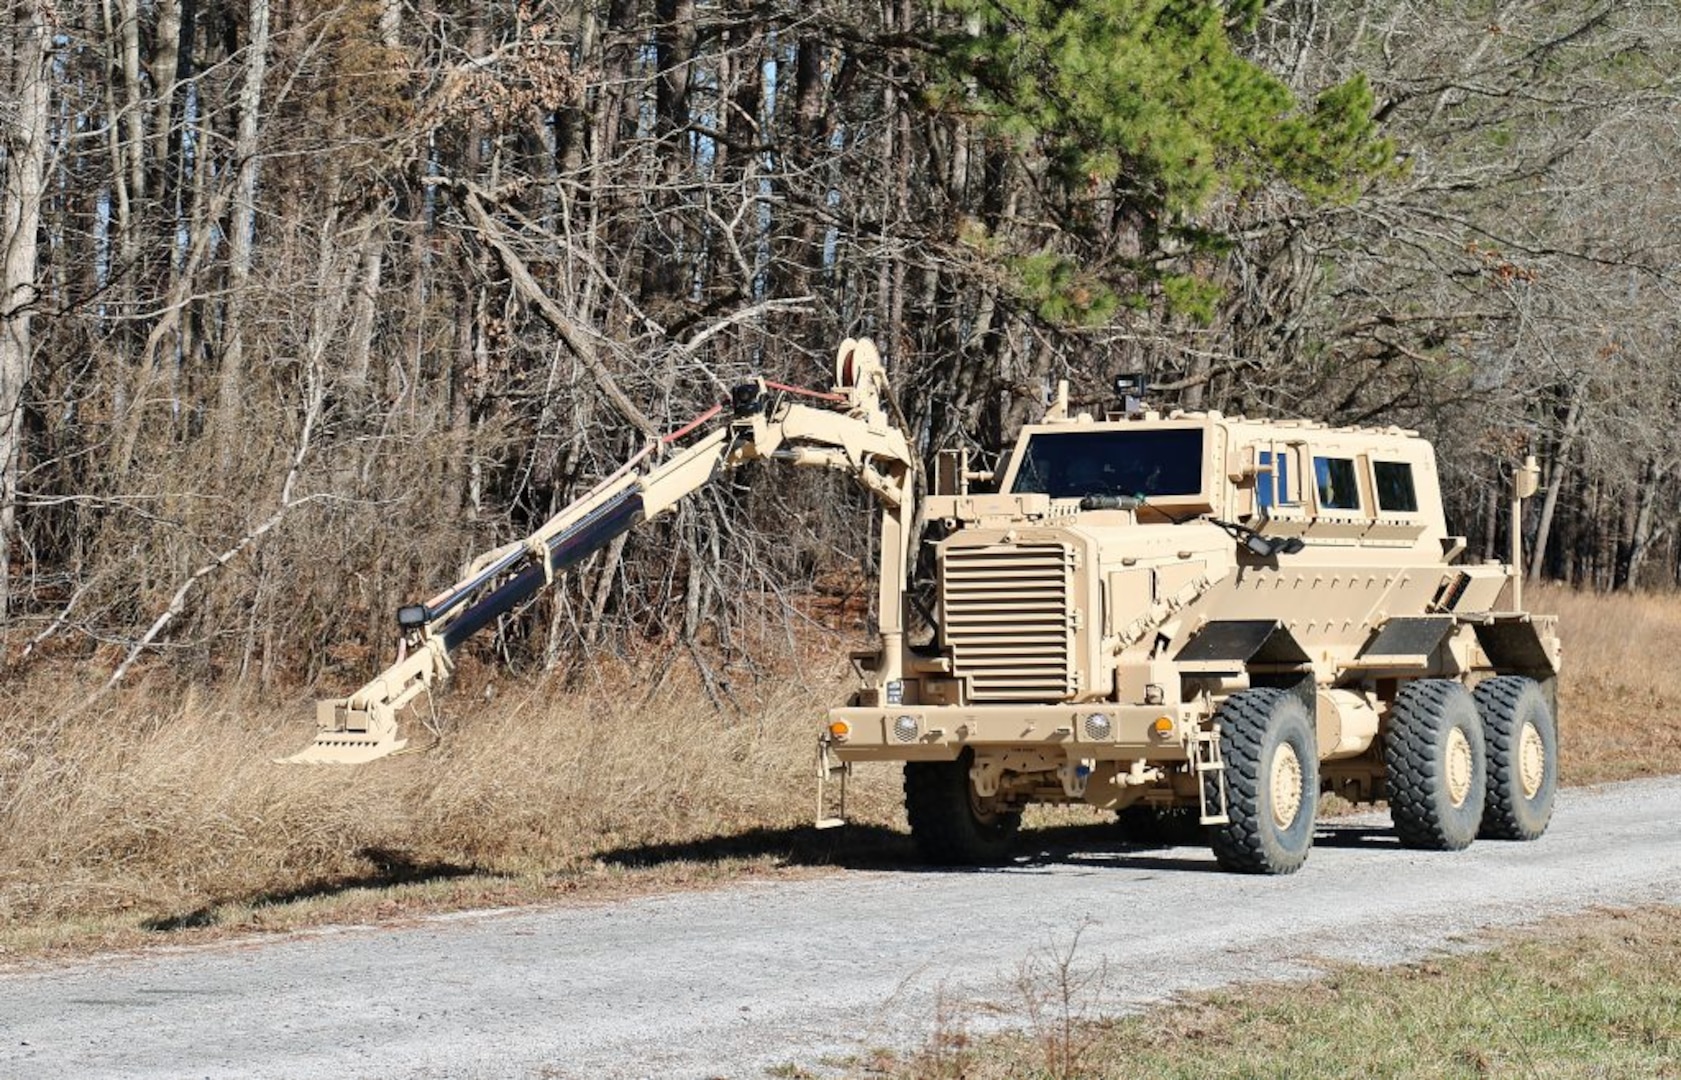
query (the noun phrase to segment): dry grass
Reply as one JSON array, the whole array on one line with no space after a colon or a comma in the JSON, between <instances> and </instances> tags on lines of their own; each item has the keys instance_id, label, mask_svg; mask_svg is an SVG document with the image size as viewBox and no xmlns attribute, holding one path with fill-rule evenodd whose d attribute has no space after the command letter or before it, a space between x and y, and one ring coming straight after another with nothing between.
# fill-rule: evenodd
<instances>
[{"instance_id":1,"label":"dry grass","mask_svg":"<svg viewBox=\"0 0 1681 1080\"><path fill-rule=\"evenodd\" d=\"M713 711L685 659L669 670L631 671L612 661L594 669L595 684L572 692L491 672L468 673L444 704L450 719L439 747L360 769L283 767L270 759L300 747L313 726L306 699L267 700L237 688L172 687L157 677L85 709L63 704L85 700L93 685L87 673L41 672L11 682L0 722L0 949L17 954L181 940L239 929L287 928L325 921L405 918L416 911L526 903L562 895L605 898L753 874L797 874L828 863L890 865L909 858L894 768L859 769L851 808L859 825L836 834L812 831L814 737L822 711L844 695L850 677L830 652L785 661L779 678L738 682L739 709ZM1670 597L1595 597L1538 589L1536 606L1563 615L1568 669L1562 688L1565 780L1580 784L1681 770L1681 718L1668 704L1681 696L1669 652L1681 635L1681 603ZM1095 820L1089 812L1037 814L1031 822L1048 828Z\"/></svg>"},{"instance_id":2,"label":"dry grass","mask_svg":"<svg viewBox=\"0 0 1681 1080\"><path fill-rule=\"evenodd\" d=\"M516 683L485 701L484 685L469 679L445 703L453 719L437 747L361 769L285 766L270 759L301 747L313 729L307 700L268 701L240 692L139 686L81 711L60 704L85 699L90 685L71 676L37 677L13 688L0 733L0 947L32 952L61 943L131 945L162 930L286 927L325 919L395 918L415 909L520 903L561 893L614 894L849 857L813 829L813 758L820 711L838 698L844 681L833 665L787 671L787 679L763 682L740 711L720 715L682 665L662 679L611 670L596 687L566 693L540 682ZM897 811L896 777L878 770L854 786L852 806L865 826L848 844L879 840ZM428 742L426 729L409 726L415 743Z\"/></svg>"},{"instance_id":3,"label":"dry grass","mask_svg":"<svg viewBox=\"0 0 1681 1080\"><path fill-rule=\"evenodd\" d=\"M1681 642L1681 598L1674 594L1599 595L1552 587L1529 587L1524 596L1532 610L1559 615L1564 650L1560 692L1561 777L1566 784L1585 785L1649 775L1681 773L1681 665L1677 665L1677 644Z\"/></svg>"},{"instance_id":4,"label":"dry grass","mask_svg":"<svg viewBox=\"0 0 1681 1080\"><path fill-rule=\"evenodd\" d=\"M1268 1077L1527 1078L1681 1077L1681 908L1596 912L1505 935L1491 949L1380 970L1334 965L1320 981L1297 985L1257 985L1185 997L1128 1019L1103 1019L1104 1002L1081 999L1065 1023L1057 1008L1067 974L1055 965L1023 994L1056 1017L1054 1024L976 1040L961 1035L961 1018L940 1017L921 1052L902 1058L886 1055L853 1067L851 1075L910 1080L1104 1080L1143 1076L1203 1080ZM1076 979L1091 974L1086 961L1076 955L1067 960Z\"/></svg>"}]
</instances>

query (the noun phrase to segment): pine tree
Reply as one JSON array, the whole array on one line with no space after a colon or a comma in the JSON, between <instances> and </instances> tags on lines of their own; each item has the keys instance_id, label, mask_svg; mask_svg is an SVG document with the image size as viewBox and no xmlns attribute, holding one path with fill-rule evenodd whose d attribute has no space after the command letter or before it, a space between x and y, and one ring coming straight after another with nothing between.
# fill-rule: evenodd
<instances>
[{"instance_id":1,"label":"pine tree","mask_svg":"<svg viewBox=\"0 0 1681 1080\"><path fill-rule=\"evenodd\" d=\"M944 40L933 75L940 107L977 116L1041 184L1041 196L1056 230L1010 260L1019 294L1050 322L1095 323L1107 319L1122 302L1139 306L1154 285L1169 311L1203 317L1212 310L1218 292L1194 274L1167 267L1166 258L1222 251L1226 239L1199 217L1217 195L1237 199L1279 182L1314 200L1352 200L1366 182L1392 166L1394 147L1377 132L1370 89L1360 76L1330 88L1305 108L1280 80L1236 53L1232 37L1259 14L1259 0L947 0L964 27Z\"/></svg>"}]
</instances>

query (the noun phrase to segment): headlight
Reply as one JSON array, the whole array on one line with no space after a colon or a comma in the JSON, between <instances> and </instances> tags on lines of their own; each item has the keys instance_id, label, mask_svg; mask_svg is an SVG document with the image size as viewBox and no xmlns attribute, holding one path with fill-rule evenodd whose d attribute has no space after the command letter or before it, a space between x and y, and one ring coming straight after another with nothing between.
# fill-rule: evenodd
<instances>
[{"instance_id":1,"label":"headlight","mask_svg":"<svg viewBox=\"0 0 1681 1080\"><path fill-rule=\"evenodd\" d=\"M903 715L896 718L893 724L893 736L897 742L907 743L915 741L920 733L920 725L915 717L908 715Z\"/></svg>"},{"instance_id":2,"label":"headlight","mask_svg":"<svg viewBox=\"0 0 1681 1080\"><path fill-rule=\"evenodd\" d=\"M1110 718L1100 712L1086 717L1084 725L1087 738L1094 741L1107 741L1113 733L1113 727Z\"/></svg>"}]
</instances>

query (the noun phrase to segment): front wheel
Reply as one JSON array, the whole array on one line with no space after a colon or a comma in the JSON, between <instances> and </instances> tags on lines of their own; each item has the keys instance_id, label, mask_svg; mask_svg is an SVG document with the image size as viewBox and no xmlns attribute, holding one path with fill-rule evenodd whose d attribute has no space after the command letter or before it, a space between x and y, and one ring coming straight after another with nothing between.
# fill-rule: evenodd
<instances>
[{"instance_id":1,"label":"front wheel","mask_svg":"<svg viewBox=\"0 0 1681 1080\"><path fill-rule=\"evenodd\" d=\"M904 769L905 804L913 841L922 860L934 865L986 865L1006 860L1021 822L1021 813L976 795L970 775L974 752L966 748L955 761L907 762Z\"/></svg>"},{"instance_id":2,"label":"front wheel","mask_svg":"<svg viewBox=\"0 0 1681 1080\"><path fill-rule=\"evenodd\" d=\"M1227 824L1210 827L1210 845L1220 865L1230 871L1276 875L1293 873L1304 864L1313 842L1319 787L1317 736L1304 704L1296 695L1274 688L1256 688L1233 695L1216 712L1227 791Z\"/></svg>"}]
</instances>

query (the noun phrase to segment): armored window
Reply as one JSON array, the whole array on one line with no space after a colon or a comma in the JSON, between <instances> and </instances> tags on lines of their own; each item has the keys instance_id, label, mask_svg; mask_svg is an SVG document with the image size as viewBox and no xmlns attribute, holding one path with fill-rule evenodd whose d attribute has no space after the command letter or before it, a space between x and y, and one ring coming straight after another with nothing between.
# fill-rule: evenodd
<instances>
[{"instance_id":1,"label":"armored window","mask_svg":"<svg viewBox=\"0 0 1681 1080\"><path fill-rule=\"evenodd\" d=\"M1163 428L1131 431L1063 432L1035 434L1028 439L1011 491L1018 494L1043 493L1055 498L1076 498L1091 494L1114 495L1181 496L1201 494L1203 478L1203 433L1201 428Z\"/></svg>"},{"instance_id":2,"label":"armored window","mask_svg":"<svg viewBox=\"0 0 1681 1080\"><path fill-rule=\"evenodd\" d=\"M1256 505L1263 510L1278 505L1288 504L1294 501L1290 496L1289 481L1289 454L1285 452L1259 451L1257 461L1261 467L1272 466L1272 472L1261 471L1256 478Z\"/></svg>"},{"instance_id":3,"label":"armored window","mask_svg":"<svg viewBox=\"0 0 1681 1080\"><path fill-rule=\"evenodd\" d=\"M1413 513L1418 511L1418 503L1410 463L1377 461L1373 465L1376 493L1379 509L1384 512Z\"/></svg>"},{"instance_id":4,"label":"armored window","mask_svg":"<svg viewBox=\"0 0 1681 1080\"><path fill-rule=\"evenodd\" d=\"M1361 507L1355 467L1352 459L1315 456L1314 460L1319 508L1323 510L1357 510Z\"/></svg>"}]
</instances>

